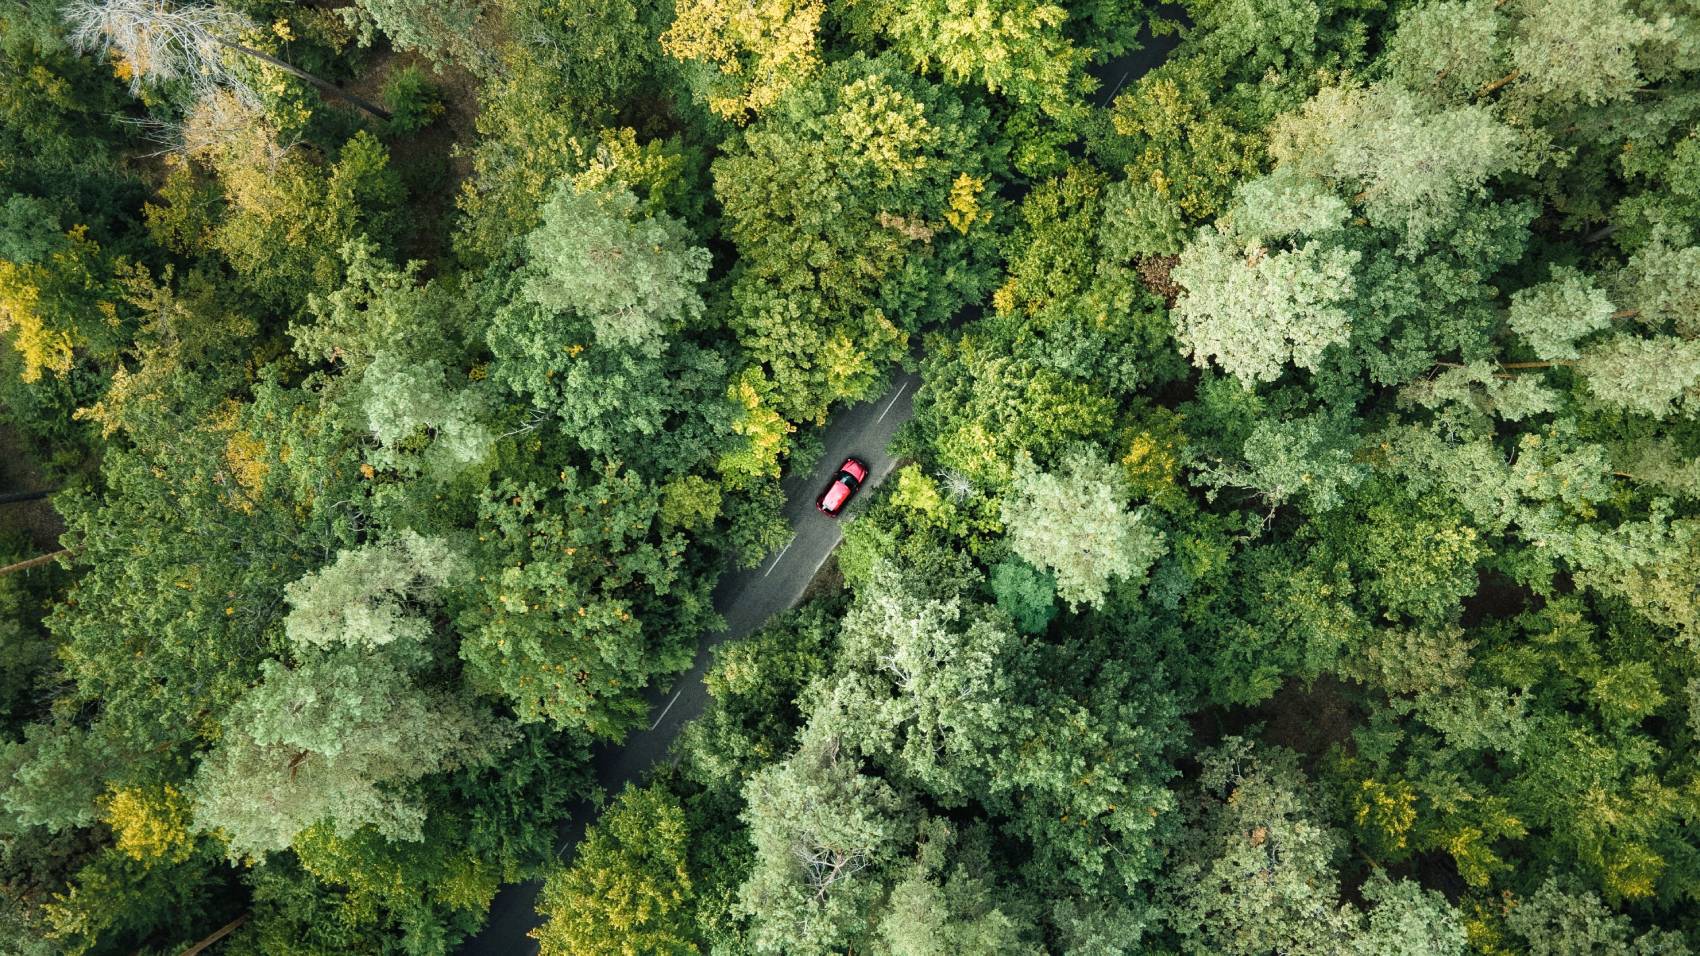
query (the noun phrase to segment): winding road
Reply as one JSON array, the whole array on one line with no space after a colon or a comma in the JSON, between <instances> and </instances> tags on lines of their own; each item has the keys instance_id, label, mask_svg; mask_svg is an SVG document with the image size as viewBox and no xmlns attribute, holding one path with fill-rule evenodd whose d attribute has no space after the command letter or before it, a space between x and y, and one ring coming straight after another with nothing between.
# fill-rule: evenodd
<instances>
[{"instance_id":1,"label":"winding road","mask_svg":"<svg viewBox=\"0 0 1700 956\"><path fill-rule=\"evenodd\" d=\"M693 667L665 689L650 693L651 727L628 736L621 746L599 746L593 757L597 781L606 793L613 795L667 758L671 743L685 724L702 712L708 697L703 681L714 645L751 634L772 616L793 606L842 538L842 521L824 516L813 507L816 496L845 457L853 454L868 464L871 472L860 494L864 496L889 473L895 463L885 449L899 426L912 416L912 399L921 379L915 373L901 373L880 398L840 410L819 434L825 450L811 472L790 476L782 482L787 502L784 513L795 533L790 543L753 569L725 575L714 590L714 606L725 621L725 627L702 638ZM527 935L541 920L535 909L541 880L505 886L496 895L486 927L460 947L460 956L505 956L536 953L538 944ZM587 803L575 807L560 832L562 857L567 858L596 812Z\"/></svg>"},{"instance_id":2,"label":"winding road","mask_svg":"<svg viewBox=\"0 0 1700 956\"><path fill-rule=\"evenodd\" d=\"M667 687L650 693L650 729L632 734L620 746L602 745L592 756L597 780L607 794L615 794L665 759L680 728L703 711L708 696L703 681L715 645L753 633L773 615L793 607L843 536L842 523L817 513L813 500L845 457L853 455L869 464L871 475L859 493L864 497L885 478L895 464L886 449L897 428L911 417L913 396L921 383L917 373L901 373L878 399L841 409L819 434L825 450L809 474L790 476L782 482L787 502L784 513L795 533L790 543L755 568L726 575L714 590L714 606L725 621L725 628L702 637L693 667ZM527 934L542 921L535 908L542 880L503 886L496 896L485 928L460 946L458 956L528 956L537 952L537 943ZM1117 93L1160 62L1179 40L1174 35L1154 38L1142 30L1139 49L1102 64L1093 71L1101 85L1094 101L1107 107ZM587 802L574 807L560 830L560 856L567 861L596 811ZM1165 7L1165 14L1174 17L1179 11Z\"/></svg>"}]
</instances>

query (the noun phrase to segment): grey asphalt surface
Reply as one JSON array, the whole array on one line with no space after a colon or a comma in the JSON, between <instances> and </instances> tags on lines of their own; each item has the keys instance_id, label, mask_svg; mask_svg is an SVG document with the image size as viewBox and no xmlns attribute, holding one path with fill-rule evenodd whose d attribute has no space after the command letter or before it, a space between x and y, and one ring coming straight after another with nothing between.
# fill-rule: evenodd
<instances>
[{"instance_id":1,"label":"grey asphalt surface","mask_svg":"<svg viewBox=\"0 0 1700 956\"><path fill-rule=\"evenodd\" d=\"M702 638L693 667L668 687L650 692L651 728L629 735L622 745L599 747L593 757L597 780L605 792L612 796L667 758L671 744L683 726L701 713L708 699L703 680L715 645L753 633L772 616L793 606L837 545L859 502L888 475L895 463L886 448L899 426L912 416L912 399L921 379L916 373L899 373L880 398L839 410L819 433L825 450L809 473L789 476L782 483L786 496L785 516L795 533L790 543L751 570L732 572L721 579L714 592L714 606L725 621L725 627ZM527 933L542 921L534 908L542 881L503 886L493 902L488 924L458 949L461 956L502 956L537 953L537 944ZM819 514L813 503L839 465L850 455L866 462L871 472L846 516L835 519ZM561 858L567 860L595 813L591 805L576 806L560 829Z\"/></svg>"},{"instance_id":2,"label":"grey asphalt surface","mask_svg":"<svg viewBox=\"0 0 1700 956\"><path fill-rule=\"evenodd\" d=\"M839 410L820 433L825 450L809 474L789 476L783 483L787 501L784 513L795 533L791 543L754 569L725 575L715 588L714 604L727 626L701 639L693 668L665 689L650 693L651 729L630 735L622 745L599 747L593 758L597 779L604 791L611 796L667 758L672 742L684 724L701 713L708 699L703 680L714 645L752 633L775 614L792 607L842 538L844 518L830 519L816 512L813 502L839 464L852 454L867 463L872 473L858 494L865 497L894 467L886 447L899 426L911 417L913 395L921 383L917 373L900 373L878 399ZM458 956L529 956L539 949L528 933L542 921L535 908L541 880L505 886L496 895L486 927L459 947ZM1093 69L1101 84L1093 101L1106 108L1118 93L1162 61L1178 42L1176 35L1155 38L1142 29L1139 48ZM567 861L596 811L589 804L576 806L560 828L560 856ZM1183 15L1181 9L1165 5L1161 11L1172 19Z\"/></svg>"},{"instance_id":3,"label":"grey asphalt surface","mask_svg":"<svg viewBox=\"0 0 1700 956\"><path fill-rule=\"evenodd\" d=\"M703 638L693 668L651 701L655 724L649 731L631 736L620 750L597 760L598 779L623 785L659 760L683 725L701 712L708 696L702 682L714 645L752 633L772 616L793 606L842 538L845 522L853 520L857 504L890 473L895 463L886 448L899 427L913 415L912 399L921 379L917 373L899 373L881 397L840 410L820 433L825 450L809 473L789 476L782 483L788 500L783 513L795 532L791 542L755 568L727 575L716 586L714 604L727 626ZM820 513L813 502L844 460L852 455L866 463L871 472L845 516L833 519Z\"/></svg>"}]
</instances>

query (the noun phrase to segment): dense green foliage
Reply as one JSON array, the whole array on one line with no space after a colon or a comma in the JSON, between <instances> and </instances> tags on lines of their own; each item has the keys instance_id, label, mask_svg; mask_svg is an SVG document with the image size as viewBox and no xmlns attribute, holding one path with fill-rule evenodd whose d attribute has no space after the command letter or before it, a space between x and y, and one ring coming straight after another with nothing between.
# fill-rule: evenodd
<instances>
[{"instance_id":1,"label":"dense green foliage","mask_svg":"<svg viewBox=\"0 0 1700 956\"><path fill-rule=\"evenodd\" d=\"M0 566L54 553L0 581L0 951L172 954L231 924L216 953L446 955L479 929L501 884L545 878L537 942L546 954L1688 953L1700 944L1700 10L1687 0L1191 0L1177 6L1089 1L358 0L0 0L0 465L51 501L0 505ZM715 582L787 544L783 479L822 447L811 429L882 391L899 365L923 375L884 484L864 490L809 601L715 651L704 712L645 783L612 795L566 863L554 855L561 818L595 794L592 747L619 747L717 626ZM1165 57L1128 61L1141 35L1176 41Z\"/></svg>"}]
</instances>

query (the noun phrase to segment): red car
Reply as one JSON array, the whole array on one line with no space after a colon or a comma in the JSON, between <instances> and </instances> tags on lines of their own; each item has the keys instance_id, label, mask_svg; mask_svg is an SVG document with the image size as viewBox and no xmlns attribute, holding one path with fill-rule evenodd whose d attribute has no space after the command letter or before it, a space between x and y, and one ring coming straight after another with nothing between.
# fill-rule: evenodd
<instances>
[{"instance_id":1,"label":"red car","mask_svg":"<svg viewBox=\"0 0 1700 956\"><path fill-rule=\"evenodd\" d=\"M828 486L817 499L817 508L824 514L836 518L868 475L868 469L865 463L854 457L849 457L844 461Z\"/></svg>"}]
</instances>

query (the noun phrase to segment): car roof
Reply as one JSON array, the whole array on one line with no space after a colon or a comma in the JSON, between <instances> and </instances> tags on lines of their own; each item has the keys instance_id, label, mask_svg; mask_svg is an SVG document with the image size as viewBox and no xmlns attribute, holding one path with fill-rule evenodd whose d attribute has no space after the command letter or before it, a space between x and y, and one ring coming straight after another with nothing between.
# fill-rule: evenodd
<instances>
[{"instance_id":1,"label":"car roof","mask_svg":"<svg viewBox=\"0 0 1700 956\"><path fill-rule=\"evenodd\" d=\"M849 488L842 481L834 480L823 498L821 503L823 507L829 510L836 509L850 494Z\"/></svg>"}]
</instances>

